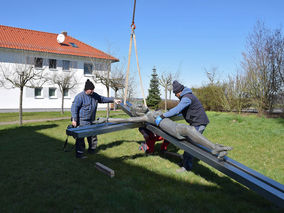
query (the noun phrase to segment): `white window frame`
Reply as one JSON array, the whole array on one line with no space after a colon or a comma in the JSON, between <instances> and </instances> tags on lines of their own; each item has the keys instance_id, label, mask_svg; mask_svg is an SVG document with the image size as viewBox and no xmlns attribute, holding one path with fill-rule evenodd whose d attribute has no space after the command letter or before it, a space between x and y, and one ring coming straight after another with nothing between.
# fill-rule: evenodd
<instances>
[{"instance_id":1,"label":"white window frame","mask_svg":"<svg viewBox=\"0 0 284 213\"><path fill-rule=\"evenodd\" d=\"M43 69L43 62L45 60L41 57L35 57L34 60L34 65L35 69ZM41 59L41 66L37 66L37 60L40 59Z\"/></svg>"},{"instance_id":2,"label":"white window frame","mask_svg":"<svg viewBox=\"0 0 284 213\"><path fill-rule=\"evenodd\" d=\"M48 62L49 68L49 70L54 70L52 71L57 70L57 60L55 59L50 59L48 60L49 64ZM51 67L50 68L51 64L51 61L55 61L55 68Z\"/></svg>"},{"instance_id":3,"label":"white window frame","mask_svg":"<svg viewBox=\"0 0 284 213\"><path fill-rule=\"evenodd\" d=\"M37 99L42 99L43 97L43 88L41 87L38 87L34 88L34 97ZM36 95L36 90L39 89L40 89L40 95Z\"/></svg>"},{"instance_id":4,"label":"white window frame","mask_svg":"<svg viewBox=\"0 0 284 213\"><path fill-rule=\"evenodd\" d=\"M57 88L53 87L49 87L48 94L49 98L52 99L57 99ZM50 96L50 90L52 89L56 90L54 92L54 96Z\"/></svg>"},{"instance_id":5,"label":"white window frame","mask_svg":"<svg viewBox=\"0 0 284 213\"><path fill-rule=\"evenodd\" d=\"M70 99L70 90L68 89L63 89L63 94L61 95L65 98L63 99ZM64 95L64 91L67 90L67 96Z\"/></svg>"}]
</instances>

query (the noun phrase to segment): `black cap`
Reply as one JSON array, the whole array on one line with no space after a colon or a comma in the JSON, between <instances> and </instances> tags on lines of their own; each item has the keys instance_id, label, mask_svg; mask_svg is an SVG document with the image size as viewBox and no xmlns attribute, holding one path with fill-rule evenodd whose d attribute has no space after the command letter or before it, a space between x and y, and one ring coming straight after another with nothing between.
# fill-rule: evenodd
<instances>
[{"instance_id":1,"label":"black cap","mask_svg":"<svg viewBox=\"0 0 284 213\"><path fill-rule=\"evenodd\" d=\"M184 86L177 81L176 80L172 82L174 83L172 84L173 88L173 93L176 93L174 94L181 92L184 88Z\"/></svg>"},{"instance_id":2,"label":"black cap","mask_svg":"<svg viewBox=\"0 0 284 213\"><path fill-rule=\"evenodd\" d=\"M88 79L86 80L88 81L86 81L84 90L86 91L87 90L94 90L95 87L93 83Z\"/></svg>"}]
</instances>

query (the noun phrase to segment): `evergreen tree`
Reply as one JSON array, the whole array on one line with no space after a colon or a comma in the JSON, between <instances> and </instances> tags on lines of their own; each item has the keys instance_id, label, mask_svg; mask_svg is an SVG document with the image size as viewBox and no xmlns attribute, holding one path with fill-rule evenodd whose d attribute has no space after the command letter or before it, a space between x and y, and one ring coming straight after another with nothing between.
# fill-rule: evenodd
<instances>
[{"instance_id":1,"label":"evergreen tree","mask_svg":"<svg viewBox=\"0 0 284 213\"><path fill-rule=\"evenodd\" d=\"M152 77L150 81L150 88L148 90L148 96L146 100L147 102L148 107L150 107L156 109L157 109L159 104L161 100L159 86L158 74L156 73L156 69L154 66L153 70Z\"/></svg>"}]
</instances>

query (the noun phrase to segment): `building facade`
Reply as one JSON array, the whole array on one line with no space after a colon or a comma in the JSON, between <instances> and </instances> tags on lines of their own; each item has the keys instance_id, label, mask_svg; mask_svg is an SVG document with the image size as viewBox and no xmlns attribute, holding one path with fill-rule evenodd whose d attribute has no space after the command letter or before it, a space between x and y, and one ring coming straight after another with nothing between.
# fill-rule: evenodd
<instances>
[{"instance_id":1,"label":"building facade","mask_svg":"<svg viewBox=\"0 0 284 213\"><path fill-rule=\"evenodd\" d=\"M0 78L1 82L0 89L0 112L9 112L18 110L20 101L20 89L17 87L12 88L13 84L6 79L12 79L16 83L20 80L21 76L30 72L41 75L40 79L32 78L26 85L23 90L23 111L56 111L61 109L62 103L62 95L64 98L64 108L69 110L76 94L83 91L85 81L89 79L95 83L95 92L106 97L107 93L105 86L94 81L95 79L94 71L103 74L111 71L111 64L119 60L70 36L65 32L58 34L42 32L5 26L0 25ZM69 78L69 84L76 85L75 87L61 91L59 86L54 79L64 82ZM106 104L100 104L97 108L105 108Z\"/></svg>"}]
</instances>

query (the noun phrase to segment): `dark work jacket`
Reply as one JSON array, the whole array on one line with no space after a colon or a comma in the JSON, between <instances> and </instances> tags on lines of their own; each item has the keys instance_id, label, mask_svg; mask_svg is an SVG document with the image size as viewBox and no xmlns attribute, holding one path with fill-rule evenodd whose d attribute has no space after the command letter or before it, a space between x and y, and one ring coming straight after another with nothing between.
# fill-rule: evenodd
<instances>
[{"instance_id":1,"label":"dark work jacket","mask_svg":"<svg viewBox=\"0 0 284 213\"><path fill-rule=\"evenodd\" d=\"M193 126L207 125L209 122L209 120L202 105L195 95L193 94L191 89L185 87L181 93L180 100L179 104L175 107L168 111L163 114L164 117L171 117L180 113L182 113L183 116L185 120Z\"/></svg>"},{"instance_id":2,"label":"dark work jacket","mask_svg":"<svg viewBox=\"0 0 284 213\"><path fill-rule=\"evenodd\" d=\"M71 108L72 120L77 121L78 125L82 126L91 124L91 122L95 120L98 103L113 103L114 99L115 98L110 98L102 96L94 92L93 94L89 95L87 95L84 91L76 95Z\"/></svg>"},{"instance_id":3,"label":"dark work jacket","mask_svg":"<svg viewBox=\"0 0 284 213\"><path fill-rule=\"evenodd\" d=\"M198 99L194 94L190 93L186 93L185 95L180 98L188 98L191 100L191 104L182 110L182 114L185 119L190 125L195 126L205 125L206 126L209 122L209 120L202 105Z\"/></svg>"}]
</instances>

